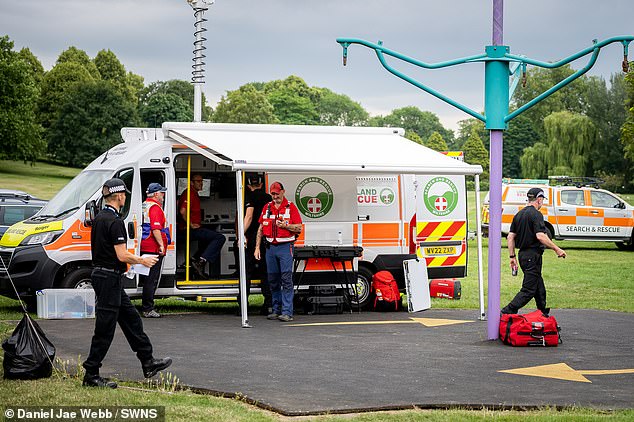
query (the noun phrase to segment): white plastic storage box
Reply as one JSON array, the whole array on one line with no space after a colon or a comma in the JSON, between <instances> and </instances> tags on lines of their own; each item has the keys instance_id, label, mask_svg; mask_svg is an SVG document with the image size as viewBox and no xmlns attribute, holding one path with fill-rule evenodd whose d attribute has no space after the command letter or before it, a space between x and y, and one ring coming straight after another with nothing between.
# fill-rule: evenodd
<instances>
[{"instance_id":1,"label":"white plastic storage box","mask_svg":"<svg viewBox=\"0 0 634 422\"><path fill-rule=\"evenodd\" d=\"M39 318L50 319L64 319L95 318L95 295L93 289L45 289L37 292L37 314Z\"/></svg>"}]
</instances>

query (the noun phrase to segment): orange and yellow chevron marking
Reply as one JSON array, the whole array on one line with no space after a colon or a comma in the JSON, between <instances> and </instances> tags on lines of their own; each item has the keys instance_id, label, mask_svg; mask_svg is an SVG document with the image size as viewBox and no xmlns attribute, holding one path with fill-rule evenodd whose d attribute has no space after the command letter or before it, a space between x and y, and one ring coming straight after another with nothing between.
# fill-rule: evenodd
<instances>
[{"instance_id":1,"label":"orange and yellow chevron marking","mask_svg":"<svg viewBox=\"0 0 634 422\"><path fill-rule=\"evenodd\" d=\"M441 267L462 266L466 266L467 258L466 249L467 248L463 246L461 254L457 256L453 256L443 257L444 256L436 257L426 257L425 259L428 267Z\"/></svg>"},{"instance_id":2,"label":"orange and yellow chevron marking","mask_svg":"<svg viewBox=\"0 0 634 422\"><path fill-rule=\"evenodd\" d=\"M422 242L449 240L463 240L466 238L467 230L466 221L443 221L439 222L417 222L417 242L424 241Z\"/></svg>"}]
</instances>

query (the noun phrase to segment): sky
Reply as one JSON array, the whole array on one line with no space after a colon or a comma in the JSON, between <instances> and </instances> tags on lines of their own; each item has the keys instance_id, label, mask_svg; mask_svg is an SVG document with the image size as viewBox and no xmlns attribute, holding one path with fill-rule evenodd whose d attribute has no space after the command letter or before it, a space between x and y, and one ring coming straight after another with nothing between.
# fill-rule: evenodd
<instances>
[{"instance_id":1,"label":"sky","mask_svg":"<svg viewBox=\"0 0 634 422\"><path fill-rule=\"evenodd\" d=\"M382 67L371 50L360 46L349 47L347 67L342 66L342 48L334 41L338 37L361 38L372 42L383 41L385 47L425 62L439 62L482 53L492 42L492 0L390 0L216 0L206 14L206 76L203 91L210 105L214 106L226 92L252 81L265 82L297 74L311 86L326 87L358 102L373 115L386 114L397 107L414 106L437 114L445 127L456 130L458 121L469 116L390 74ZM159 80L180 79L191 80L194 12L185 0L152 0L147 2L127 0L0 0L0 35L8 35L18 49L28 46L48 71L61 52L71 46L84 50L93 58L102 49L111 49L128 70L143 76L146 84ZM601 40L620 35L634 35L634 3L630 0L505 0L504 5L504 44L510 46L511 52L544 61L557 61L591 46L593 38ZM476 111L483 110L484 64L475 63L428 71L391 59L394 67ZM602 50L598 62L588 74L603 76L608 82L611 74L620 72L623 53L621 45L614 44ZM587 56L572 63L574 68L584 67ZM634 42L629 57L634 61Z\"/></svg>"}]
</instances>

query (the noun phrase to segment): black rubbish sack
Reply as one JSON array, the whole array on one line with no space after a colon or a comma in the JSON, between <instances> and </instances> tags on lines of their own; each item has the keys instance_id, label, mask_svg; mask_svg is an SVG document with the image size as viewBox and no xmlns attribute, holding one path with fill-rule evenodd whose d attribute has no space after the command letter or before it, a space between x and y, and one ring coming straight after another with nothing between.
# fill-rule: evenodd
<instances>
[{"instance_id":1,"label":"black rubbish sack","mask_svg":"<svg viewBox=\"0 0 634 422\"><path fill-rule=\"evenodd\" d=\"M10 337L1 343L4 350L4 359L3 363L5 379L15 379L28 380L51 377L52 372L52 363L55 357L55 347L47 338L42 330L39 326L26 312L25 314Z\"/></svg>"}]
</instances>

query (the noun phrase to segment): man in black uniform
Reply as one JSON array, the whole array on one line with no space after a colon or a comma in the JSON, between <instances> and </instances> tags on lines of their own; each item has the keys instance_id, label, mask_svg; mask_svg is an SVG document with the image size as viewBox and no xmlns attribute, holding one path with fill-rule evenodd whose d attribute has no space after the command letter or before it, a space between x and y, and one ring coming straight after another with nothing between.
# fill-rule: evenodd
<instances>
[{"instance_id":1,"label":"man in black uniform","mask_svg":"<svg viewBox=\"0 0 634 422\"><path fill-rule=\"evenodd\" d=\"M83 382L83 386L116 388L117 384L99 375L99 370L113 339L117 322L121 328L130 346L141 362L144 376L150 378L160 371L170 366L172 362L171 358L159 359L153 358L151 342L143 329L141 317L123 289L122 278L127 268L126 264L141 264L151 268L157 261L156 257L140 257L132 254L126 249L127 235L123 221L118 212L125 203L126 196L129 192L122 180L114 178L105 182L102 190L105 206L94 219L91 231L91 245L93 268L91 279L96 298L96 314L95 329L88 358L83 364L86 372Z\"/></svg>"},{"instance_id":2,"label":"man in black uniform","mask_svg":"<svg viewBox=\"0 0 634 422\"><path fill-rule=\"evenodd\" d=\"M265 192L263 188L263 176L256 173L251 173L246 175L248 191L245 197L245 209L244 226L246 242L246 252L247 294L247 298L250 292L251 279L259 277L261 291L264 297L264 302L260 314L267 315L271 312L272 300L271 290L269 286L265 259L257 261L254 256L257 232L259 227L258 220L264 206L272 200L272 196ZM261 256L265 256L265 251L263 245L261 245ZM240 296L238 296L238 303L240 303Z\"/></svg>"},{"instance_id":3,"label":"man in black uniform","mask_svg":"<svg viewBox=\"0 0 634 422\"><path fill-rule=\"evenodd\" d=\"M536 307L547 316L551 308L546 308L546 290L542 276L542 255L545 247L554 250L558 257L565 258L566 252L554 244L548 236L543 216L539 211L545 199L544 191L539 188L531 188L527 194L529 204L514 216L507 239L511 269L517 269L518 261L515 252L516 245L519 249L519 264L524 274L523 284L521 289L514 298L500 313L505 314L515 314L533 298L535 298Z\"/></svg>"}]
</instances>

